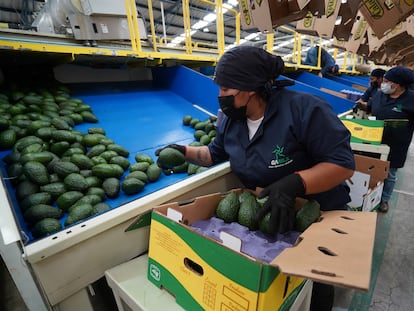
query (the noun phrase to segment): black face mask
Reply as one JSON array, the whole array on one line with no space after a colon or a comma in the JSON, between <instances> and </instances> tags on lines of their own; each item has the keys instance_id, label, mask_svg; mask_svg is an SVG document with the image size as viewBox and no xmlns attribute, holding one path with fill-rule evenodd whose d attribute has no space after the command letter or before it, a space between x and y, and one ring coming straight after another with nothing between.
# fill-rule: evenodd
<instances>
[{"instance_id":1,"label":"black face mask","mask_svg":"<svg viewBox=\"0 0 414 311\"><path fill-rule=\"evenodd\" d=\"M242 120L246 118L247 105L237 108L235 108L234 103L235 96L233 95L229 95L227 96L219 96L218 99L219 104L221 109L226 116L233 120Z\"/></svg>"},{"instance_id":2,"label":"black face mask","mask_svg":"<svg viewBox=\"0 0 414 311\"><path fill-rule=\"evenodd\" d=\"M371 85L372 88L378 88L379 87L379 83L376 81L374 82L372 82Z\"/></svg>"}]
</instances>

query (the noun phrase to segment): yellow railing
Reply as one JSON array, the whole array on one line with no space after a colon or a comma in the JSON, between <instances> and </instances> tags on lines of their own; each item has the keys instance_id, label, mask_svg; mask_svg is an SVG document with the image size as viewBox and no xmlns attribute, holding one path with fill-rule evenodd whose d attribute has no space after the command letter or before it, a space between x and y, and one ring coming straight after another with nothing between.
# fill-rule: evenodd
<instances>
[{"instance_id":1,"label":"yellow railing","mask_svg":"<svg viewBox=\"0 0 414 311\"><path fill-rule=\"evenodd\" d=\"M127 57L141 59L150 59L159 64L167 60L177 60L203 62L213 66L228 47L225 42L225 27L235 27L234 42L227 44L232 46L240 44L241 32L240 14L237 8L223 7L223 0L198 0L199 2L212 8L216 15L216 40L195 40L194 31L203 31L193 29L191 22L196 19L188 0L182 0L182 35L181 42L174 43L174 38L168 38L164 35L157 34L154 16L153 0L146 0L148 15L146 22L149 26L145 29L146 39L141 39L145 34L140 33L138 12L135 0L124 0L126 9L126 16L129 28L130 40L119 44L111 42L98 42L98 47L82 46L83 42L70 39L66 42L56 40L54 36L49 36L38 34L34 36L27 33L17 35L17 32L8 32L0 30L0 49L69 54L67 58L76 61L78 55L94 55L118 57ZM293 39L293 47L291 57L285 60L286 66L298 70L320 70L320 60L317 66L309 66L302 64L303 51L302 42L305 35L300 34L291 28L282 26L278 28L291 33ZM363 59L351 53L345 52L341 71L348 73L359 73L354 69L358 64L362 63ZM267 51L277 54L273 47L276 40L274 34L267 34ZM224 14L231 14L235 19L223 19ZM309 37L313 41L318 40L322 46L322 39ZM336 60L339 50L335 49L333 55ZM231 26L225 23L232 23Z\"/></svg>"},{"instance_id":2,"label":"yellow railing","mask_svg":"<svg viewBox=\"0 0 414 311\"><path fill-rule=\"evenodd\" d=\"M123 0L125 4L127 21L129 29L130 40L118 42L97 41L98 46L84 46L82 41L67 37L63 38L53 35L0 28L0 49L31 52L38 52L67 54L76 61L78 55L93 55L119 57L129 57L141 59L157 59L161 61L170 59L179 60L190 60L213 63L223 54L226 47L224 34L225 24L231 21L236 28L235 40L232 45L240 43L240 16L237 9L231 8L226 8L226 15L232 14L235 19L223 19L224 10L222 0L215 1L199 0L199 1L212 7L211 11L216 13L216 20L217 34L215 40L209 41L195 40L191 23L196 18L188 0L182 0L182 11L183 23L182 27L184 36L183 42L175 45L172 44L172 40L165 38L156 33L153 4L153 0L146 0L148 11L148 20L144 21L148 24L146 39L142 39L143 35L140 31L138 14L135 0Z\"/></svg>"},{"instance_id":3,"label":"yellow railing","mask_svg":"<svg viewBox=\"0 0 414 311\"><path fill-rule=\"evenodd\" d=\"M281 26L277 29L282 29L286 32L291 32L293 40L292 44L293 46L292 53L289 58L285 55L279 54L284 58L286 67L293 69L302 70L317 71L321 70L321 52L319 49L318 58L318 62L316 66L312 66L303 64L302 61L306 56L306 50L303 49L303 39L308 39L311 43L306 45L309 47L318 44L322 48L328 49L327 45L324 43L324 39L320 37L317 37L301 34L288 27ZM341 59L343 60L339 67L341 73L357 74L361 73L355 69L359 65L363 64L363 57L351 52L344 51L343 57ZM333 48L332 56L337 62L339 59L339 53L343 53L337 48ZM268 40L267 44L269 51L269 46L274 46L276 42ZM279 53L275 52L273 53L277 55ZM271 38L274 38L273 34Z\"/></svg>"}]
</instances>

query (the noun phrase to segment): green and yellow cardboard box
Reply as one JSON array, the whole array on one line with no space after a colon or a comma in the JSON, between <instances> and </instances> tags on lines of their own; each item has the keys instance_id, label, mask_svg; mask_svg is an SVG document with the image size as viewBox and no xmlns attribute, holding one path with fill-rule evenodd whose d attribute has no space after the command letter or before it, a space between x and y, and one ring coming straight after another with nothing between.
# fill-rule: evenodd
<instances>
[{"instance_id":1,"label":"green and yellow cardboard box","mask_svg":"<svg viewBox=\"0 0 414 311\"><path fill-rule=\"evenodd\" d=\"M376 220L376 213L341 211L324 212L320 222L315 223L300 235L297 245L286 249L270 263L266 263L233 249L194 230L191 226L195 221L208 219L214 216L216 207L225 194L217 193L196 198L188 202L177 202L165 204L153 209L151 216L148 270L148 279L158 287L166 290L174 296L178 304L189 310L288 310L302 287L306 278L318 281L368 291L369 285Z\"/></svg>"},{"instance_id":2,"label":"green and yellow cardboard box","mask_svg":"<svg viewBox=\"0 0 414 311\"><path fill-rule=\"evenodd\" d=\"M346 128L350 131L351 135L351 142L362 143L368 143L376 145L380 145L381 144L384 128L384 120L354 119L342 118L341 119Z\"/></svg>"}]
</instances>

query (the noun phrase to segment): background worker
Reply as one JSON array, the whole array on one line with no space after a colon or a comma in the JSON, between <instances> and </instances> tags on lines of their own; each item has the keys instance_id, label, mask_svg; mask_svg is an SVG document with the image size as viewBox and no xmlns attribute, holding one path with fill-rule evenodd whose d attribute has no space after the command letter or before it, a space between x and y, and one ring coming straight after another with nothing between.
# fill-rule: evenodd
<instances>
[{"instance_id":1,"label":"background worker","mask_svg":"<svg viewBox=\"0 0 414 311\"><path fill-rule=\"evenodd\" d=\"M379 211L383 212L387 212L389 208L389 202L395 185L397 169L404 166L407 155L408 149L412 139L414 128L414 90L410 89L410 85L414 83L414 71L404 66L398 66L391 69L385 73L381 87L381 92L378 92L369 100L367 109L379 120L395 119L402 120L406 120L406 122L386 122L384 128L382 143L390 146L390 151L388 158L390 165L388 176L384 181L384 186Z\"/></svg>"},{"instance_id":2,"label":"background worker","mask_svg":"<svg viewBox=\"0 0 414 311\"><path fill-rule=\"evenodd\" d=\"M293 226L295 197L301 197L318 200L321 210L346 209L350 200L349 193L344 181L352 176L355 166L353 153L350 147L350 134L336 115L329 104L322 99L310 94L292 91L280 86L282 82L275 80L284 70L283 60L278 56L273 55L260 48L249 46L240 46L229 50L222 56L216 68L215 81L219 87L218 101L225 116L218 126L216 138L207 146L200 147L176 145L167 145L182 152L188 161L204 166L209 166L229 160L233 172L240 180L246 188L255 189L260 197L268 196L267 202L258 213L257 220L270 211L270 228L274 233L292 230ZM315 283L313 291L312 310L318 311L331 310L333 304L334 292L333 286Z\"/></svg>"},{"instance_id":3,"label":"background worker","mask_svg":"<svg viewBox=\"0 0 414 311\"><path fill-rule=\"evenodd\" d=\"M366 107L367 103L371 97L372 98L376 93L376 92L381 90L381 84L383 80L383 77L386 72L385 70L380 68L377 68L371 71L369 78L371 80L368 88L357 102L358 103L362 104L362 107Z\"/></svg>"},{"instance_id":4,"label":"background worker","mask_svg":"<svg viewBox=\"0 0 414 311\"><path fill-rule=\"evenodd\" d=\"M356 101L354 108L353 106L354 117L364 118L366 114L365 111L369 112L367 108L367 103L381 88L381 84L383 80L383 77L386 71L380 68L377 68L371 71L369 78L370 82L369 86L358 101Z\"/></svg>"},{"instance_id":5,"label":"background worker","mask_svg":"<svg viewBox=\"0 0 414 311\"><path fill-rule=\"evenodd\" d=\"M320 63L321 71L317 74L321 77L325 77L328 73L333 74L337 74L339 70L339 66L335 62L334 58L324 49L318 46L310 48L307 52L305 60L303 63L305 65L314 66L318 66L319 51L320 49Z\"/></svg>"}]
</instances>

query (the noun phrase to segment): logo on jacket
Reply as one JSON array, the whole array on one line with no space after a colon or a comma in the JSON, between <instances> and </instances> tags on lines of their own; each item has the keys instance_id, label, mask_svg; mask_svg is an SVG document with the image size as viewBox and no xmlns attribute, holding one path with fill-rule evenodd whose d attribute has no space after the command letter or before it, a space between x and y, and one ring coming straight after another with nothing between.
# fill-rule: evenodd
<instances>
[{"instance_id":1,"label":"logo on jacket","mask_svg":"<svg viewBox=\"0 0 414 311\"><path fill-rule=\"evenodd\" d=\"M397 112L402 112L402 104L398 104L398 105L392 108L392 111Z\"/></svg>"},{"instance_id":2,"label":"logo on jacket","mask_svg":"<svg viewBox=\"0 0 414 311\"><path fill-rule=\"evenodd\" d=\"M271 160L269 168L274 168L286 165L292 162L292 161L288 156L284 155L284 147L280 147L278 144L275 149L271 152L275 155L275 158Z\"/></svg>"}]
</instances>

